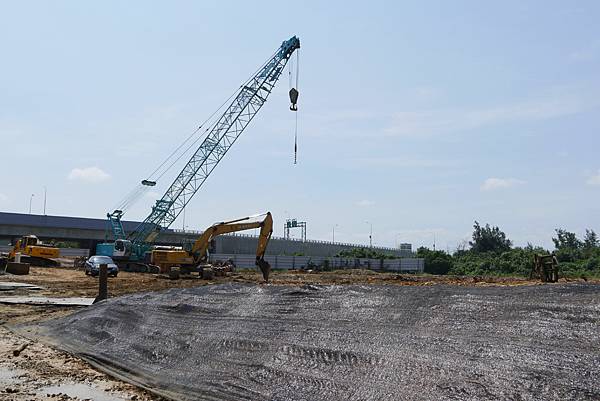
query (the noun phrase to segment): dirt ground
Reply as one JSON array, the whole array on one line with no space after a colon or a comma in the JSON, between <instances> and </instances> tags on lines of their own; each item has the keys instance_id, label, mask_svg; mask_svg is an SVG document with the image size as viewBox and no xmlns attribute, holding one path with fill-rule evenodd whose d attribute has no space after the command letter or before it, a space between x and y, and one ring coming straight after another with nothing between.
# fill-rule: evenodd
<instances>
[{"instance_id":1,"label":"dirt ground","mask_svg":"<svg viewBox=\"0 0 600 401\"><path fill-rule=\"evenodd\" d=\"M11 325L57 318L77 311L78 307L64 307L0 304L0 400L135 400L160 400L161 398L143 391L121 381L113 379L94 369L86 363L63 352L58 351L38 342L33 342L9 331L7 327ZM422 286L445 284L469 286L526 285L537 284L537 282L516 278L443 277L404 275L357 270L331 272L272 272L270 285L334 284L338 285L357 284L376 284ZM69 268L33 268L28 276L16 276L8 275L0 276L0 281L11 281L38 285L43 289L34 291L20 290L0 292L0 296L23 295L57 297L96 297L98 290L98 279L86 276L81 270ZM130 293L165 290L171 288L185 288L230 282L252 283L264 285L261 274L253 271L240 271L209 281L194 277L177 280L171 280L162 276L150 274L121 272L117 278L109 278L109 296L113 297ZM12 354L26 343L26 348L17 355Z\"/></svg>"},{"instance_id":2,"label":"dirt ground","mask_svg":"<svg viewBox=\"0 0 600 401\"><path fill-rule=\"evenodd\" d=\"M0 325L0 400L12 400L16 401L35 400L133 400L148 401L161 399L124 382L112 379L106 375L97 371L81 360L63 352L57 351L39 342L32 342L20 336L16 335ZM15 351L26 345L25 349L15 356Z\"/></svg>"},{"instance_id":3,"label":"dirt ground","mask_svg":"<svg viewBox=\"0 0 600 401\"><path fill-rule=\"evenodd\" d=\"M334 284L342 285L349 284L429 285L442 284L467 285L524 285L539 284L538 280L528 280L524 278L504 277L470 277L415 275L380 272L365 270L342 270L330 272L293 271L275 271L271 273L270 284L277 285ZM242 270L237 272L229 273L223 277L216 277L210 281L200 279L195 275L177 280L169 280L167 276L145 273L138 273L120 272L118 277L109 279L109 294L115 296L144 291L157 291L173 288L187 288L202 285L219 284L227 282L241 282L263 284L262 276L256 271ZM52 296L95 297L98 291L98 279L84 275L83 271L70 268L44 268L32 267L29 275L20 276L12 275L0 276L0 281L12 281L33 284L44 288L36 293L37 295ZM578 280L560 279L561 282Z\"/></svg>"}]
</instances>

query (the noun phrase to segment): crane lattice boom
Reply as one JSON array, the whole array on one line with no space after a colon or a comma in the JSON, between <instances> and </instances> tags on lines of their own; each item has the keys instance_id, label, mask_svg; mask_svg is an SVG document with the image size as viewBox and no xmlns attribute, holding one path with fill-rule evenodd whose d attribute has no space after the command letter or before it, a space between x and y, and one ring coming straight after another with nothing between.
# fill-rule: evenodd
<instances>
[{"instance_id":1,"label":"crane lattice boom","mask_svg":"<svg viewBox=\"0 0 600 401\"><path fill-rule=\"evenodd\" d=\"M169 227L176 219L186 205L198 190L266 101L274 86L280 77L284 68L293 52L300 47L299 39L295 36L283 42L280 48L261 70L242 87L235 98L219 119L213 126L202 143L162 197L152 208L150 215L143 221L129 237L133 244L139 246L152 243L161 229Z\"/></svg>"}]
</instances>

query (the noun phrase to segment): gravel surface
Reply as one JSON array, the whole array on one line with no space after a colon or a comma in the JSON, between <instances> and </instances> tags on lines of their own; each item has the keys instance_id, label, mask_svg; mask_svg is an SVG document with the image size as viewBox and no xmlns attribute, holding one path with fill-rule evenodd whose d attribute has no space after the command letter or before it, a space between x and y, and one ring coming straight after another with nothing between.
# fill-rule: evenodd
<instances>
[{"instance_id":1,"label":"gravel surface","mask_svg":"<svg viewBox=\"0 0 600 401\"><path fill-rule=\"evenodd\" d=\"M249 284L227 284L123 296L39 325L20 326L18 330L72 352L110 373L174 399L243 400L486 400L491 399L535 400L600 399L600 285L573 283L535 286L477 287L439 285L429 286L261 286Z\"/></svg>"}]
</instances>

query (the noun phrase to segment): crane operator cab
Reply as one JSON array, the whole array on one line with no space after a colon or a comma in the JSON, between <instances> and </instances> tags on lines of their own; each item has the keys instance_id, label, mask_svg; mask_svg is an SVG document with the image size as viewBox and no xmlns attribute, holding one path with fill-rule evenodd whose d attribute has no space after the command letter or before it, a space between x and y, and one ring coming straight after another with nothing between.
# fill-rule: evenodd
<instances>
[{"instance_id":1,"label":"crane operator cab","mask_svg":"<svg viewBox=\"0 0 600 401\"><path fill-rule=\"evenodd\" d=\"M119 239L114 242L114 246L113 255L111 256L118 257L122 257L127 256L131 254L131 241L122 239Z\"/></svg>"}]
</instances>

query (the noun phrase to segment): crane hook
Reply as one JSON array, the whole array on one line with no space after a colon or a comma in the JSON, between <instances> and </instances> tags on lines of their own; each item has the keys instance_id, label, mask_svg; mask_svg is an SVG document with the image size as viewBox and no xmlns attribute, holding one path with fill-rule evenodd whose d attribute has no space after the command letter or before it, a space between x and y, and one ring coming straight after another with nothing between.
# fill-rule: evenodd
<instances>
[{"instance_id":1,"label":"crane hook","mask_svg":"<svg viewBox=\"0 0 600 401\"><path fill-rule=\"evenodd\" d=\"M297 111L297 102L299 93L297 89L293 88L291 88L289 92L290 102L292 103L290 107L290 110L293 111Z\"/></svg>"}]
</instances>

